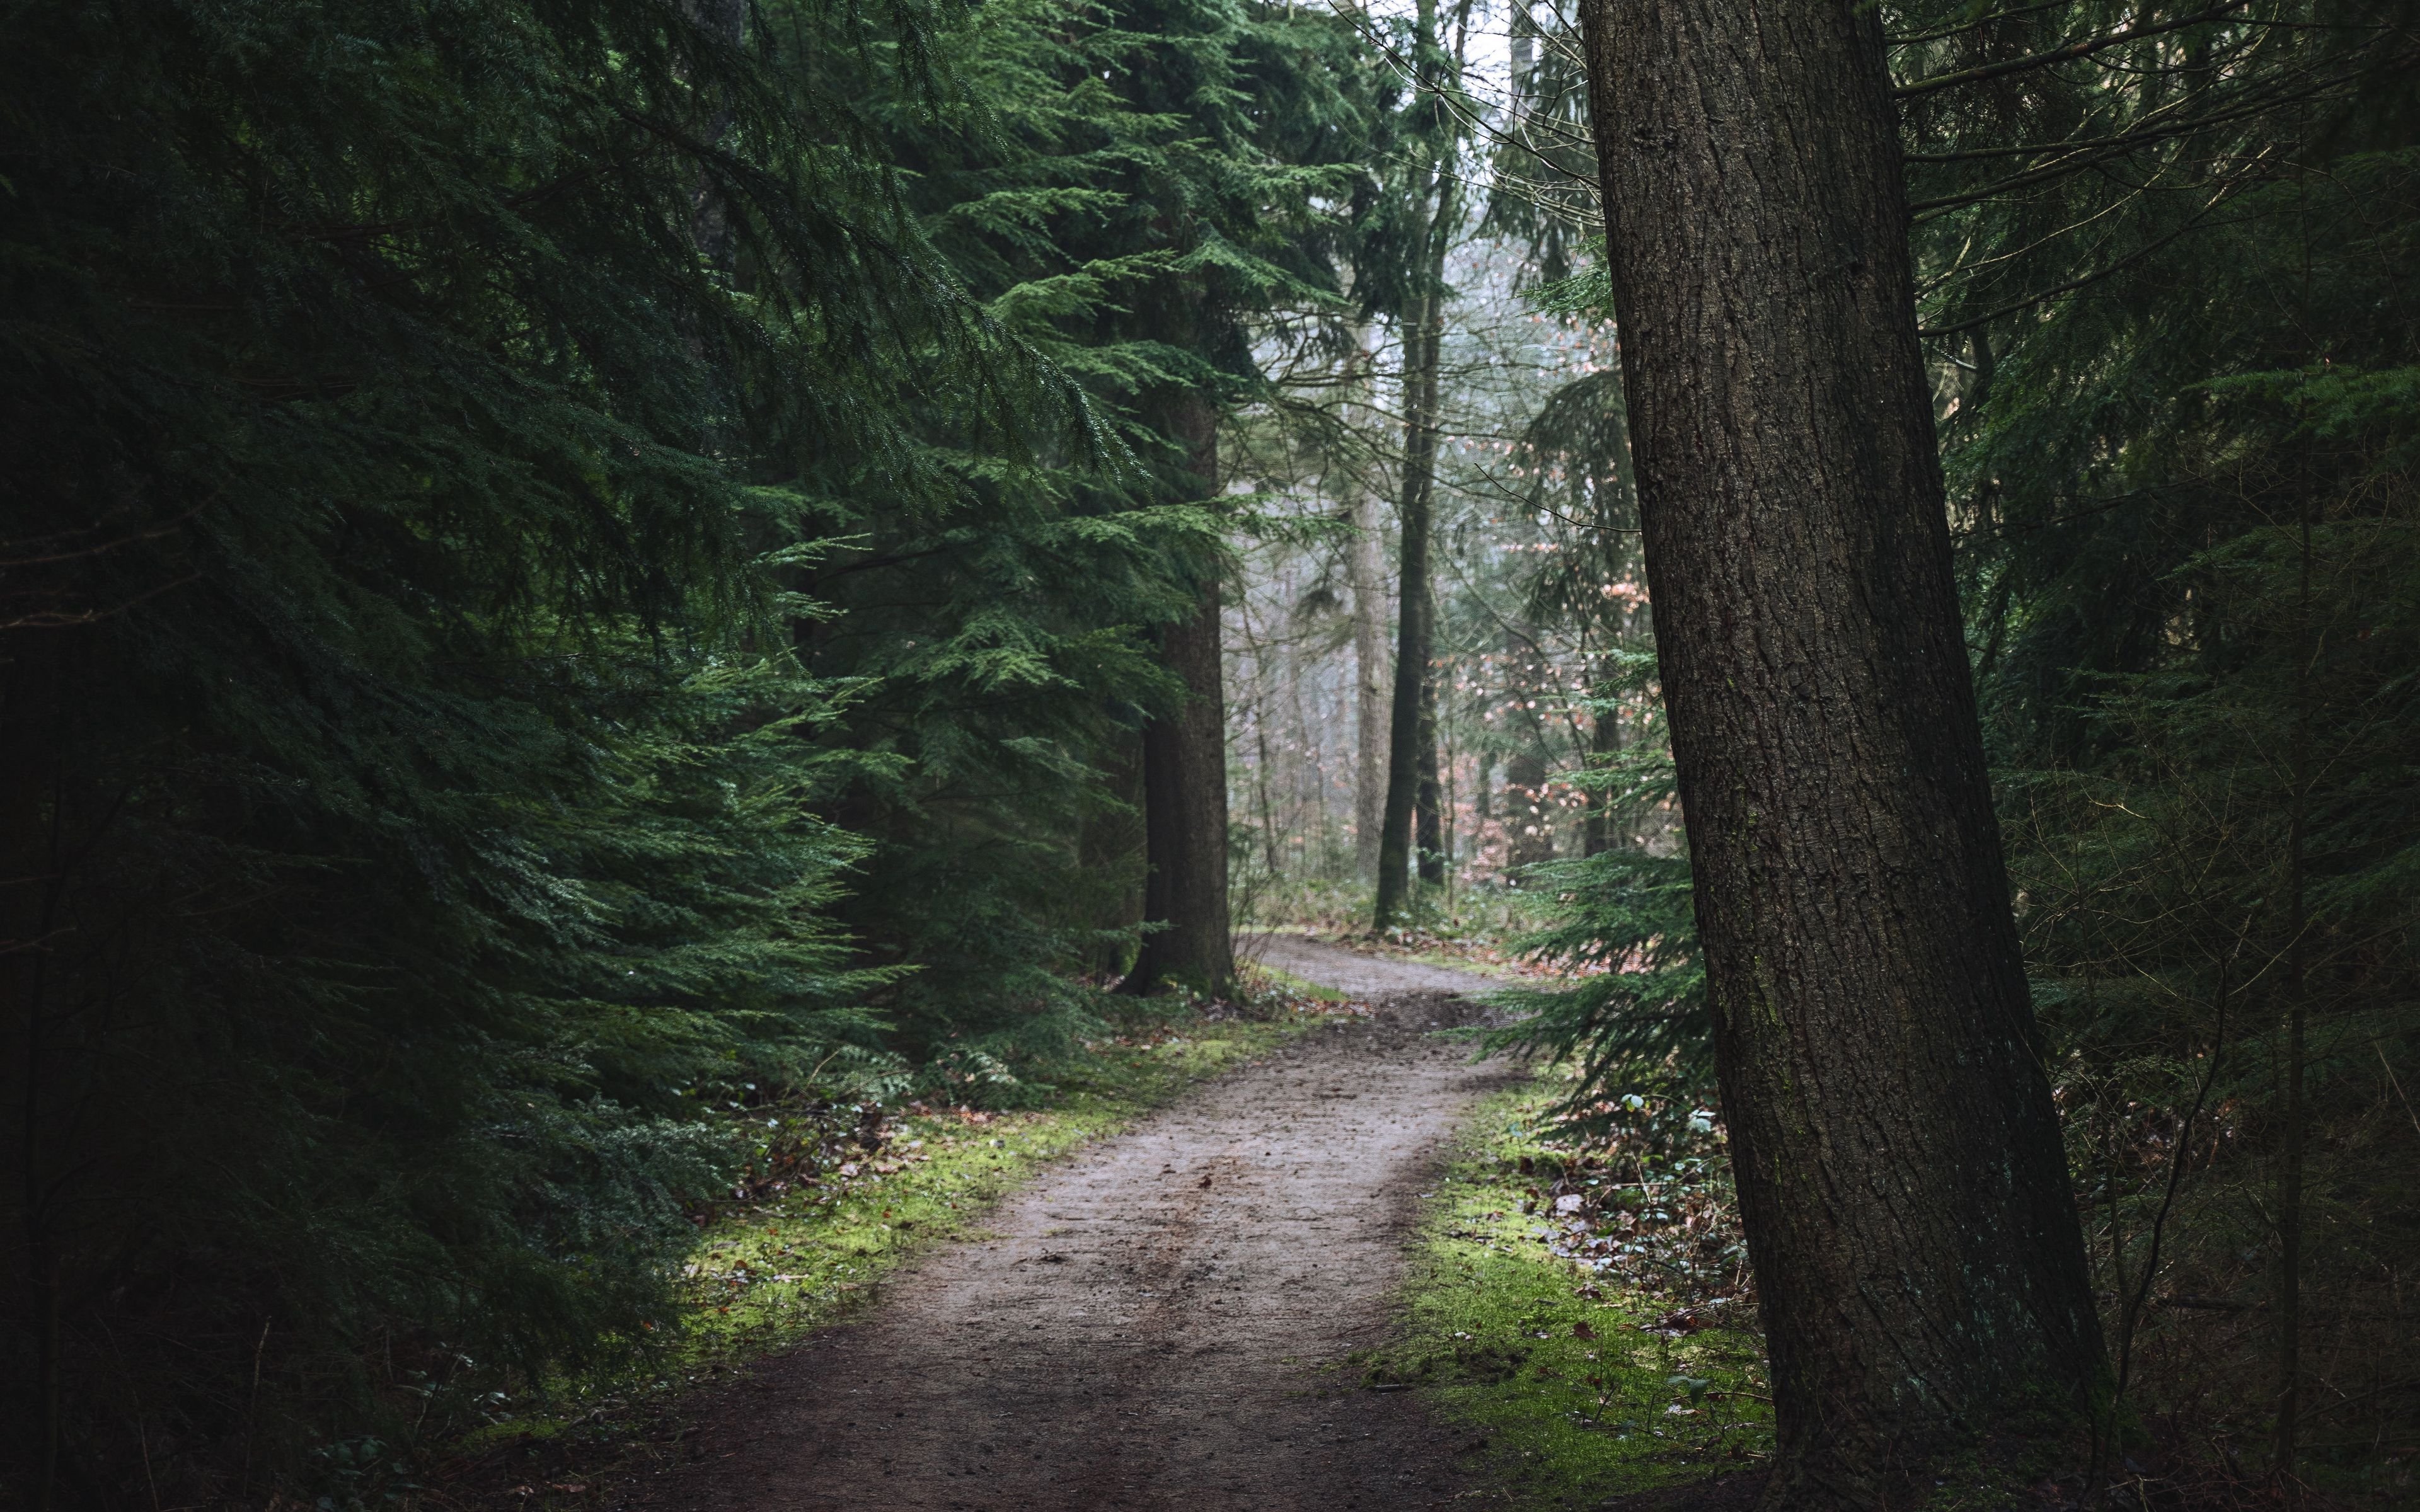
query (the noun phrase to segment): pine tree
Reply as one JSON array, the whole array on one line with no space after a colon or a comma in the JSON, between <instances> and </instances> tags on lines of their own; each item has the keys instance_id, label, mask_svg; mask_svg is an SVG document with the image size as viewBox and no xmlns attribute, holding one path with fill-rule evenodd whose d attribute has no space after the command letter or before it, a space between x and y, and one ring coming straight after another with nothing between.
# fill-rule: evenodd
<instances>
[{"instance_id":1,"label":"pine tree","mask_svg":"<svg viewBox=\"0 0 2420 1512\"><path fill-rule=\"evenodd\" d=\"M805 1070L878 1030L830 908L859 844L814 811L842 774L808 742L843 698L779 647L773 574L808 556L796 494L756 485L837 457L919 473L917 397L935 378L982 400L995 451L1066 432L1078 393L964 296L832 96L785 93L745 41L667 5L430 4L27 8L0 69L12 123L4 240L11 361L0 447L15 482L0 510L0 746L11 1267L0 1326L14 1440L9 1489L36 1506L114 1500L132 1475L189 1504L287 1477L332 1430L395 1440L412 1370L465 1355L480 1380L520 1382L615 1351L666 1321L668 1263L728 1149L696 1115L703 1092Z\"/></svg>"}]
</instances>

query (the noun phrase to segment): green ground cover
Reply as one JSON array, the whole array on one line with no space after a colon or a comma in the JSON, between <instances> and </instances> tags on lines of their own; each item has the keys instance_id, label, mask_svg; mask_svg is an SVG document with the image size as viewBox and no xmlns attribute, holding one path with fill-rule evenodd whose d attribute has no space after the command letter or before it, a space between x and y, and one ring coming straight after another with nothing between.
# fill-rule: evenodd
<instances>
[{"instance_id":1,"label":"green ground cover","mask_svg":"<svg viewBox=\"0 0 2420 1512\"><path fill-rule=\"evenodd\" d=\"M473 1462L501 1448L556 1439L592 1441L598 1449L653 1434L646 1422L662 1417L682 1391L709 1382L848 1316L877 1296L881 1282L909 1258L948 1241L980 1233L988 1205L1019 1187L1047 1163L1124 1125L1194 1084L1254 1060L1327 1020L1339 1002L1335 995L1263 971L1253 1017L1213 1016L1187 1009L1089 1046L1091 1060L1061 1073L1047 1106L992 1113L913 1103L882 1119L877 1147L763 1198L722 1205L704 1221L678 1290L680 1315L657 1328L616 1367L582 1379L555 1381L520 1401L497 1400L489 1424L458 1446ZM555 1500L542 1475L529 1487L531 1507L551 1505ZM566 1442L570 1464L593 1463L596 1456ZM553 1487L569 1506L588 1488Z\"/></svg>"},{"instance_id":2,"label":"green ground cover","mask_svg":"<svg viewBox=\"0 0 2420 1512\"><path fill-rule=\"evenodd\" d=\"M1095 1046L1098 1062L1064 1078L1049 1107L997 1114L935 1108L892 1119L880 1153L844 1165L834 1179L726 1213L706 1230L688 1273L685 1301L694 1313L683 1351L695 1360L742 1360L785 1345L845 1313L904 1260L936 1244L977 1230L985 1208L1028 1180L1042 1165L1117 1129L1187 1087L1248 1062L1321 1022L1327 999L1289 995L1289 1006L1270 1019L1191 1019Z\"/></svg>"},{"instance_id":3,"label":"green ground cover","mask_svg":"<svg viewBox=\"0 0 2420 1512\"><path fill-rule=\"evenodd\" d=\"M1771 1427L1761 1347L1733 1269L1715 1163L1640 1161L1615 1143L1575 1144L1559 1137L1547 1115L1565 1091L1560 1069L1547 1069L1530 1083L1487 1099L1469 1119L1427 1205L1400 1298L1400 1328L1390 1345L1357 1361L1372 1386L1417 1388L1437 1416L1484 1433L1489 1460L1520 1507L1588 1505L1608 1495L1689 1481L1749 1464L1771 1450Z\"/></svg>"}]
</instances>

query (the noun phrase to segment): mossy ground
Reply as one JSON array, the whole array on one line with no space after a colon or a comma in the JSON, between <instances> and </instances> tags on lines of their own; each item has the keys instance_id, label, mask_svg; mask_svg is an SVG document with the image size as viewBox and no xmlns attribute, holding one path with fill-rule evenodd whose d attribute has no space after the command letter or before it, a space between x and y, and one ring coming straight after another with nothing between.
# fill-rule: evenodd
<instances>
[{"instance_id":1,"label":"mossy ground","mask_svg":"<svg viewBox=\"0 0 2420 1512\"><path fill-rule=\"evenodd\" d=\"M1188 1012L1094 1045L1092 1063L1061 1074L1047 1106L1028 1111L907 1113L889 1119L881 1150L776 1199L725 1209L703 1227L679 1286L683 1323L674 1338L653 1340L626 1365L580 1380L561 1381L458 1444L467 1453L532 1439L549 1439L576 1423L619 1438L625 1420L649 1416L686 1388L705 1384L845 1318L877 1295L881 1282L906 1261L943 1242L980 1232L985 1208L1030 1179L1043 1164L1106 1135L1194 1084L1252 1061L1326 1021L1342 1001L1335 994L1261 970L1263 1017L1213 1017Z\"/></svg>"},{"instance_id":2,"label":"mossy ground","mask_svg":"<svg viewBox=\"0 0 2420 1512\"><path fill-rule=\"evenodd\" d=\"M1518 1507L1590 1505L1607 1496L1695 1480L1750 1464L1769 1452L1772 1440L1761 1348L1754 1334L1728 1327L1689 1332L1665 1325L1674 1300L1628 1290L1586 1265L1550 1254L1551 1219L1529 1211L1539 1181L1520 1163L1568 1162L1573 1151L1546 1137L1541 1126L1560 1091L1559 1072L1547 1071L1530 1084L1490 1098L1476 1110L1429 1199L1400 1298L1400 1328L1392 1344L1355 1362L1373 1386L1416 1388L1439 1417L1484 1434L1489 1460Z\"/></svg>"},{"instance_id":3,"label":"mossy ground","mask_svg":"<svg viewBox=\"0 0 2420 1512\"><path fill-rule=\"evenodd\" d=\"M1099 1063L1062 1081L1059 1095L1046 1110L987 1114L937 1113L893 1119L892 1139L851 1180L728 1215L703 1234L687 1299L697 1311L686 1350L699 1359L746 1358L783 1346L849 1310L904 1260L932 1245L980 1229L983 1210L1027 1180L1041 1165L1109 1133L1194 1083L1248 1062L1321 1021L1320 1011L1294 1010L1268 1020L1199 1020L1098 1048Z\"/></svg>"}]
</instances>

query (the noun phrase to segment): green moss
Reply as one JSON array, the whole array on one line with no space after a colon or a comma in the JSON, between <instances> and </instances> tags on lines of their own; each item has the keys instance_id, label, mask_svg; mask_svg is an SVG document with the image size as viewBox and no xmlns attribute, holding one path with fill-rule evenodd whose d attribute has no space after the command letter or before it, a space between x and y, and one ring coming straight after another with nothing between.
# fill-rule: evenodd
<instances>
[{"instance_id":1,"label":"green moss","mask_svg":"<svg viewBox=\"0 0 2420 1512\"><path fill-rule=\"evenodd\" d=\"M1568 1156L1542 1142L1535 1133L1563 1091L1560 1072L1483 1102L1458 1142L1423 1217L1401 1299L1398 1335L1388 1347L1355 1361L1373 1385L1407 1384L1419 1390L1437 1415L1485 1432L1490 1460L1520 1506L1553 1507L1700 1478L1770 1452L1771 1431L1761 1345L1752 1335L1726 1328L1683 1335L1656 1326L1670 1303L1600 1282L1587 1266L1549 1254L1546 1220L1522 1212L1536 1179L1518 1170L1524 1155L1536 1163Z\"/></svg>"},{"instance_id":2,"label":"green moss","mask_svg":"<svg viewBox=\"0 0 2420 1512\"><path fill-rule=\"evenodd\" d=\"M1184 1011L1147 1031L1094 1045L1092 1063L1060 1076L1049 1107L991 1114L936 1113L892 1119L881 1150L778 1199L728 1211L704 1228L683 1269L676 1336L647 1339L624 1366L585 1379L551 1382L542 1400L527 1401L460 1446L469 1449L523 1437L540 1437L604 1404L610 1414L786 1347L860 1308L900 1264L937 1244L979 1231L987 1206L1031 1179L1043 1165L1122 1126L1191 1085L1252 1060L1328 1020L1326 1014L1281 992L1272 1016L1263 1019L1206 1019Z\"/></svg>"},{"instance_id":3,"label":"green moss","mask_svg":"<svg viewBox=\"0 0 2420 1512\"><path fill-rule=\"evenodd\" d=\"M783 1200L731 1216L704 1233L686 1300L696 1313L687 1348L701 1357L753 1356L790 1342L847 1311L902 1261L938 1242L971 1232L987 1205L1021 1185L1041 1165L1106 1134L1185 1088L1266 1052L1319 1022L1319 1013L1292 1012L1276 1021L1198 1021L1129 1043L1102 1045L1099 1064L1063 1080L1056 1106L1035 1111L967 1116L946 1113L894 1120L890 1143L835 1187L788 1195Z\"/></svg>"}]
</instances>

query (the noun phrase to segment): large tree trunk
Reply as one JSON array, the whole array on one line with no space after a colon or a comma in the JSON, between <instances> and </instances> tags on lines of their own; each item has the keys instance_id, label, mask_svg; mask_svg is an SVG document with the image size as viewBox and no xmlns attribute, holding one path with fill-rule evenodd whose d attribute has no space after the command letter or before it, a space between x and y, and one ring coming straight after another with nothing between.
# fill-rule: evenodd
<instances>
[{"instance_id":1,"label":"large tree trunk","mask_svg":"<svg viewBox=\"0 0 2420 1512\"><path fill-rule=\"evenodd\" d=\"M1146 934L1137 962L1121 989L1137 995L1178 983L1215 996L1230 990L1234 973L1228 901L1228 821L1220 597L1218 564L1205 561L1197 609L1191 617L1161 628L1161 658L1187 690L1182 709L1168 717L1147 719L1142 734L1146 851L1145 919L1160 927ZM1173 430L1188 447L1191 470L1215 490L1217 477L1216 409L1208 395L1187 393L1173 401Z\"/></svg>"},{"instance_id":2,"label":"large tree trunk","mask_svg":"<svg viewBox=\"0 0 2420 1512\"><path fill-rule=\"evenodd\" d=\"M1103 806L1084 817L1076 839L1078 867L1093 891L1084 916L1103 933L1132 931L1146 919L1148 872L1142 736L1140 731L1102 750L1099 760L1104 780ZM1112 936L1088 950L1090 967L1106 978L1124 972L1130 944Z\"/></svg>"},{"instance_id":3,"label":"large tree trunk","mask_svg":"<svg viewBox=\"0 0 2420 1512\"><path fill-rule=\"evenodd\" d=\"M1726 1119L1774 1373L1780 1445L1768 1506L1886 1506L1965 1435L2038 1421L2041 1408L2082 1410L2102 1365L2097 1320L2015 935L1950 568L1943 487L1917 338L1895 119L1878 15L1845 0L1803 0L1776 8L1740 0L1587 0L1583 19L1661 670L1693 858Z\"/></svg>"},{"instance_id":4,"label":"large tree trunk","mask_svg":"<svg viewBox=\"0 0 2420 1512\"><path fill-rule=\"evenodd\" d=\"M12 1149L0 1160L0 1172L15 1176L0 1203L16 1210L8 1228L21 1246L23 1305L9 1309L31 1335L31 1380L22 1383L33 1420L25 1425L26 1505L39 1512L54 1505L64 1429L59 1197L76 1156L72 1145L51 1137L61 1130L56 1100L65 1081L54 1051L74 1045L77 1014L56 1009L51 967L61 951L60 914L73 841L66 827L68 765L62 758L87 628L15 628L0 647L0 1036L15 1057L12 1084L0 1088Z\"/></svg>"}]
</instances>

